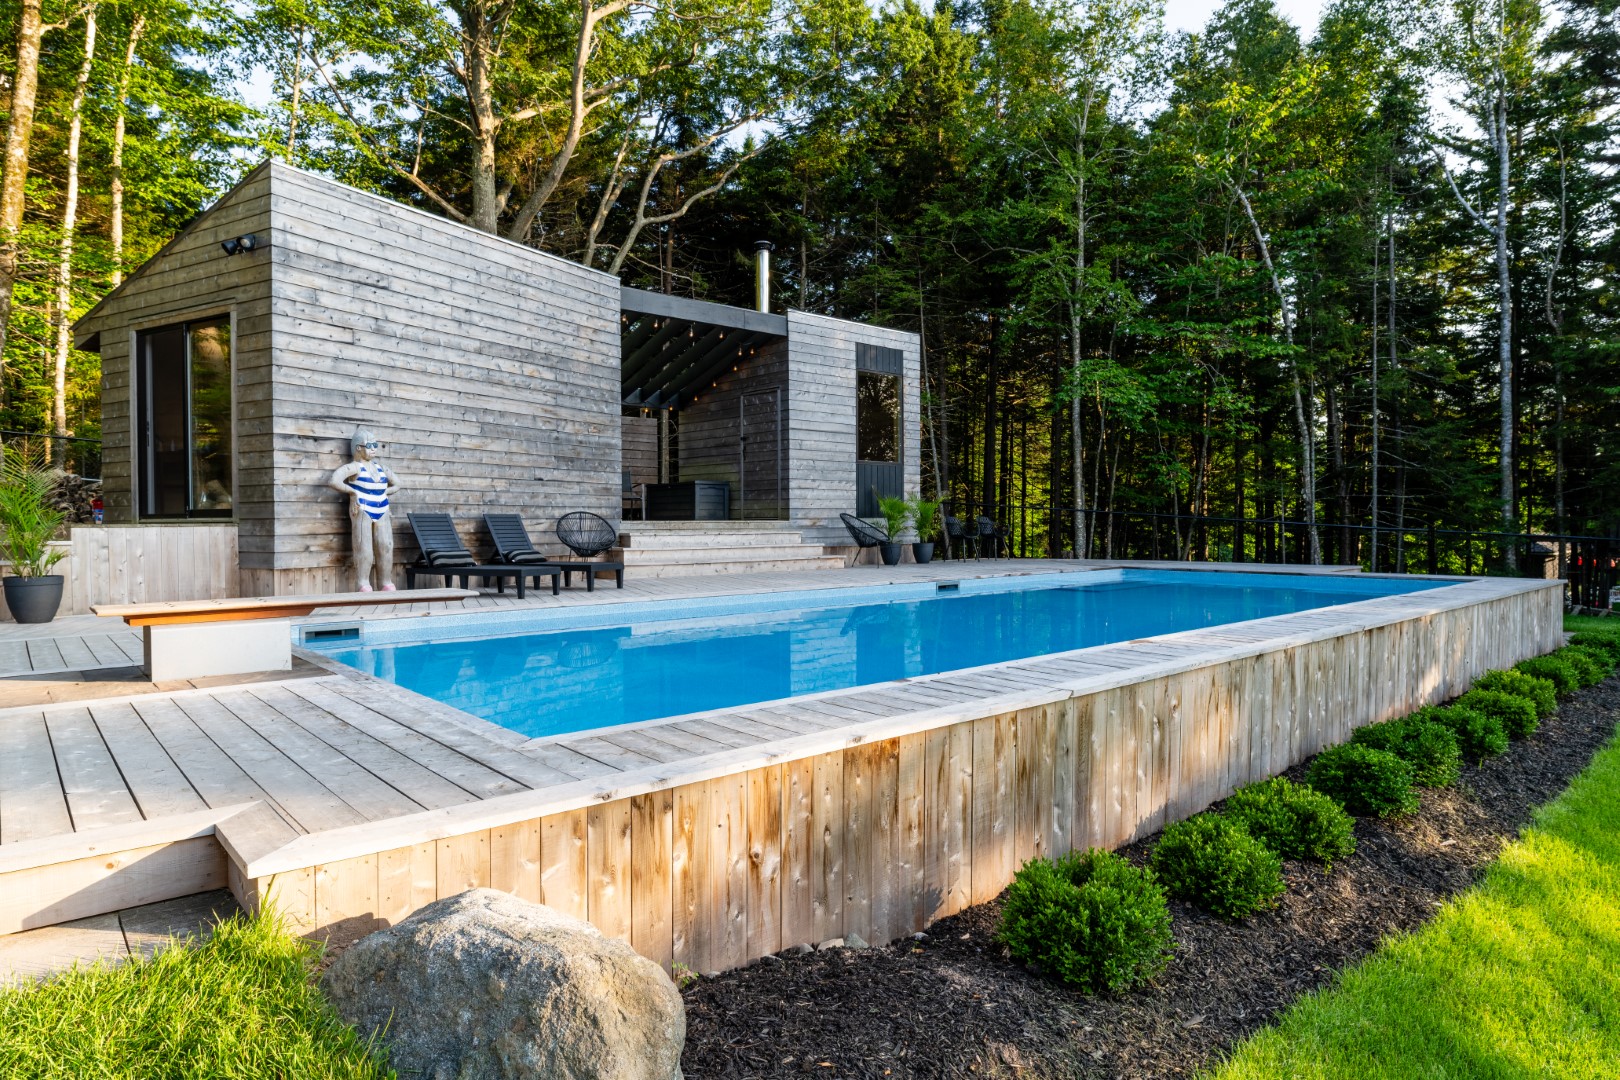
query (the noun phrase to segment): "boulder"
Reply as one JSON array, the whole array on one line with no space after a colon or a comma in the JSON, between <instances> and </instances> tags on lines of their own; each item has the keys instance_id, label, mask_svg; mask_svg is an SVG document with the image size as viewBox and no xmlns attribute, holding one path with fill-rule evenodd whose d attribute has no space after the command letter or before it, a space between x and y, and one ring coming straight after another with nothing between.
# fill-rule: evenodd
<instances>
[{"instance_id":1,"label":"boulder","mask_svg":"<svg viewBox=\"0 0 1620 1080\"><path fill-rule=\"evenodd\" d=\"M340 1015L365 1035L378 1033L401 1080L681 1080L680 1057L685 1037L684 1003L666 972L621 941L605 937L594 926L495 890L476 889L428 905L392 927L366 936L338 956L323 978L324 989Z\"/></svg>"}]
</instances>

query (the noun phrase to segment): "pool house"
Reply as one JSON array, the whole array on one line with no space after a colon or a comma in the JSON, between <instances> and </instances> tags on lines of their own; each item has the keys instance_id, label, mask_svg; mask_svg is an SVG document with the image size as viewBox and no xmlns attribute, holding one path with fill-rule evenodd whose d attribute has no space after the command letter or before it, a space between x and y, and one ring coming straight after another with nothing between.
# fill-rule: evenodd
<instances>
[{"instance_id":1,"label":"pool house","mask_svg":"<svg viewBox=\"0 0 1620 1080\"><path fill-rule=\"evenodd\" d=\"M75 324L76 342L103 358L103 480L107 522L137 530L96 538L142 555L156 577L167 559L192 563L190 582L147 582L140 596L88 582L77 593L106 600L179 598L205 563L210 595L283 595L348 589L348 524L342 499L324 486L360 426L379 436L384 461L403 479L400 508L451 512L475 552L489 549L478 523L486 511L519 512L539 541L566 511L589 510L619 525L632 575L836 567L854 554L838 513L875 514L877 496L913 492L920 483L918 336L802 312L746 309L624 287L614 277L271 160L258 167ZM402 563L416 556L401 514L395 557ZM206 559L187 558L187 544L207 549Z\"/></svg>"}]
</instances>

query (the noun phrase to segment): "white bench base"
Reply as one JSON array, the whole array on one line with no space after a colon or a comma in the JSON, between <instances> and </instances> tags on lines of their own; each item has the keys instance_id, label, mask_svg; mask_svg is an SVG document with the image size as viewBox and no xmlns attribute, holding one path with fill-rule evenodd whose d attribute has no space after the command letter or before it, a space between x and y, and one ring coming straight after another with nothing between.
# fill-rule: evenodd
<instances>
[{"instance_id":1,"label":"white bench base","mask_svg":"<svg viewBox=\"0 0 1620 1080\"><path fill-rule=\"evenodd\" d=\"M237 675L290 670L292 663L290 618L143 625L145 672L152 681L158 682L224 675Z\"/></svg>"}]
</instances>

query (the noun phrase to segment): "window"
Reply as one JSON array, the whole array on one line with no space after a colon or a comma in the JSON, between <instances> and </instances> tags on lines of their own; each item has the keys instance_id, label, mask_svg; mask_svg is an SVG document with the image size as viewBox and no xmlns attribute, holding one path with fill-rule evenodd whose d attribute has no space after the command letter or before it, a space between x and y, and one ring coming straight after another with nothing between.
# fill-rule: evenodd
<instances>
[{"instance_id":1,"label":"window","mask_svg":"<svg viewBox=\"0 0 1620 1080\"><path fill-rule=\"evenodd\" d=\"M863 370L857 372L857 461L892 463L900 461L900 379L898 375Z\"/></svg>"},{"instance_id":2,"label":"window","mask_svg":"<svg viewBox=\"0 0 1620 1080\"><path fill-rule=\"evenodd\" d=\"M218 318L144 331L138 335L136 360L138 477L139 512L142 518L179 518L229 516L233 506L233 455L231 338L229 318Z\"/></svg>"}]
</instances>

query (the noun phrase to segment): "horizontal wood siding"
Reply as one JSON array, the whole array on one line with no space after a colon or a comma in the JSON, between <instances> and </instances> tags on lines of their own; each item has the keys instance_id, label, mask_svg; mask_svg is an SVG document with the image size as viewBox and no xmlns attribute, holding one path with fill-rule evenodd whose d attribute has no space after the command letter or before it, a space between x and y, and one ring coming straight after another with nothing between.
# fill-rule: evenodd
<instances>
[{"instance_id":1,"label":"horizontal wood siding","mask_svg":"<svg viewBox=\"0 0 1620 1080\"><path fill-rule=\"evenodd\" d=\"M842 545L850 541L837 515L857 508L856 448L856 356L858 343L900 350L902 354L902 481L905 494L920 488L920 375L919 340L916 334L795 311L789 311L788 476L790 516L808 541Z\"/></svg>"},{"instance_id":2,"label":"horizontal wood siding","mask_svg":"<svg viewBox=\"0 0 1620 1080\"><path fill-rule=\"evenodd\" d=\"M433 842L438 860L418 859L410 848L264 878L243 886L249 896L276 889L284 913L308 933L328 934L380 926L433 899L489 883L583 917L660 963L707 971L729 969L785 947L857 935L877 944L924 928L932 921L997 896L1025 860L1088 847L1116 848L1197 812L1245 783L1270 776L1349 736L1352 730L1461 693L1480 674L1554 647L1560 622L1556 591L1516 595L1025 708L989 714L689 783ZM409 895L392 885L392 867L416 867Z\"/></svg>"},{"instance_id":3,"label":"horizontal wood siding","mask_svg":"<svg viewBox=\"0 0 1620 1080\"><path fill-rule=\"evenodd\" d=\"M402 563L416 557L403 512L415 509L451 512L476 550L488 547L478 518L489 509L523 513L537 542L547 543L558 515L583 509L617 520L620 506L619 287L615 279L572 263L275 163L271 168L275 380L273 447L260 477L276 510L274 534L243 532L243 570L272 572L249 576L281 593L339 584L351 559L345 499L323 486L331 471L348 459L350 437L358 425L372 430L384 445L382 456L404 485L396 500L396 559Z\"/></svg>"},{"instance_id":4,"label":"horizontal wood siding","mask_svg":"<svg viewBox=\"0 0 1620 1080\"><path fill-rule=\"evenodd\" d=\"M259 167L74 325L76 341L99 335L102 375L102 480L107 522L134 521L134 381L131 368L133 337L137 330L217 314L233 315L236 428L236 513L245 533L260 535L268 529L270 516L268 457L270 442L270 272L271 193L270 166ZM249 232L258 236L261 246L252 252L226 256L220 242Z\"/></svg>"}]
</instances>

